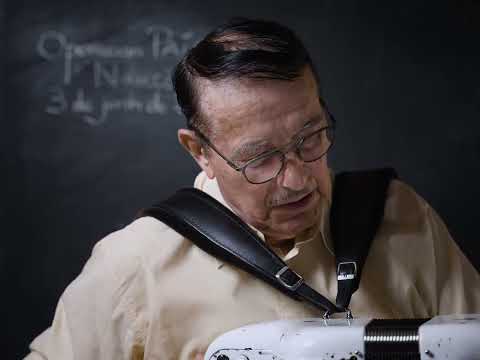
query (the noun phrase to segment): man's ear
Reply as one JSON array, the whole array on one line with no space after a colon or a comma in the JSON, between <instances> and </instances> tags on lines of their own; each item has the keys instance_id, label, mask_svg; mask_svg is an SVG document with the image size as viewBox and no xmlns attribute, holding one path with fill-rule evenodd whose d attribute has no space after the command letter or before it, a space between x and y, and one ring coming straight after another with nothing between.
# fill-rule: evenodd
<instances>
[{"instance_id":1,"label":"man's ear","mask_svg":"<svg viewBox=\"0 0 480 360\"><path fill-rule=\"evenodd\" d=\"M193 131L188 129L179 129L177 133L178 139L180 143L190 154L210 179L212 179L215 177L213 169L204 148L200 142L200 141Z\"/></svg>"}]
</instances>

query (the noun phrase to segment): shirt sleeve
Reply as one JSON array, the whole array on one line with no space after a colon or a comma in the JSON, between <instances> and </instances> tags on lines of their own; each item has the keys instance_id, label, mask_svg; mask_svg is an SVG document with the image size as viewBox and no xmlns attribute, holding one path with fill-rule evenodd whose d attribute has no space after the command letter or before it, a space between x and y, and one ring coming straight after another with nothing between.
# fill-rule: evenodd
<instances>
[{"instance_id":1,"label":"shirt sleeve","mask_svg":"<svg viewBox=\"0 0 480 360\"><path fill-rule=\"evenodd\" d=\"M122 269L113 271L112 266L112 260L98 243L94 250L91 257L80 274L66 289L59 300L51 327L38 336L30 345L30 354L24 359L29 360L46 359L50 360L97 359L131 359L133 345L132 331L131 326L137 321L134 317L135 312L128 297L132 290L132 285L137 273L128 265Z\"/></svg>"},{"instance_id":2,"label":"shirt sleeve","mask_svg":"<svg viewBox=\"0 0 480 360\"><path fill-rule=\"evenodd\" d=\"M439 314L457 314L480 313L480 275L463 253L450 235L448 229L433 208L427 206L427 214L426 219L433 238L434 253L436 270L437 308Z\"/></svg>"}]
</instances>

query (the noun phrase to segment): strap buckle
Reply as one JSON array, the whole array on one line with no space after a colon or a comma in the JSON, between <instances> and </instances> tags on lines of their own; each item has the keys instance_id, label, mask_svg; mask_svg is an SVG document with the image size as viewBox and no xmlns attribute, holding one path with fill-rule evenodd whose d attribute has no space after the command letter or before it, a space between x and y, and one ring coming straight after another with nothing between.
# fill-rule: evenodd
<instances>
[{"instance_id":1,"label":"strap buckle","mask_svg":"<svg viewBox=\"0 0 480 360\"><path fill-rule=\"evenodd\" d=\"M303 282L304 280L302 277L288 267L289 266L284 266L283 268L278 271L275 275L275 276L282 285L287 288L293 291L297 290ZM288 271L296 277L297 277L297 279L294 284L288 284L282 276L281 275Z\"/></svg>"},{"instance_id":2,"label":"strap buckle","mask_svg":"<svg viewBox=\"0 0 480 360\"><path fill-rule=\"evenodd\" d=\"M352 262L340 262L337 267L337 279L338 281L343 280L350 280L355 278L357 274L357 266L356 262L350 261Z\"/></svg>"}]
</instances>

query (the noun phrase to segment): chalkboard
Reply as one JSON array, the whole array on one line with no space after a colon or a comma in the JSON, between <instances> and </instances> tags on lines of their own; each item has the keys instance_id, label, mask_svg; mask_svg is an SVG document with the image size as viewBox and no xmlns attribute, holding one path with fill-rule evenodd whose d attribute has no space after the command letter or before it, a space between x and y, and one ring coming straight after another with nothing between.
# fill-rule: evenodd
<instances>
[{"instance_id":1,"label":"chalkboard","mask_svg":"<svg viewBox=\"0 0 480 360\"><path fill-rule=\"evenodd\" d=\"M11 163L7 161L7 150L10 146L7 142L7 137L0 135L0 175L0 198L3 200L0 206L0 225L4 228L7 234L9 229L5 229L8 210L8 206L11 202L8 193L10 182L8 176ZM7 247L4 241L0 241L0 286L6 289L8 277L6 269L7 253ZM6 130L5 123L5 87L0 85L0 134L4 134ZM5 25L4 8L0 2L0 39L1 53L5 53ZM1 84L5 84L5 66L4 57L0 57L0 80ZM6 349L7 339L2 339L0 342L0 346ZM1 311L0 315L4 315L5 311ZM4 303L0 301L0 305L4 305Z\"/></svg>"},{"instance_id":2,"label":"chalkboard","mask_svg":"<svg viewBox=\"0 0 480 360\"><path fill-rule=\"evenodd\" d=\"M405 2L396 5L359 1L261 2L250 0L233 3L221 1L75 1L8 1L6 7L6 55L3 109L1 143L4 174L2 181L6 201L1 208L5 231L0 256L1 273L8 276L9 297L5 298L9 309L7 358L26 355L28 343L51 323L57 299L66 286L80 272L94 245L101 237L129 223L138 209L164 197L179 187L191 185L198 168L177 143L176 130L184 124L176 104L169 80L171 69L184 52L216 25L232 16L246 16L273 19L292 27L306 43L319 70L323 92L338 121L337 141L330 157L331 166L336 170L394 165L404 180L413 186L442 216L457 242L478 268L480 264L477 230L479 193L480 114L479 37L479 6L475 1Z\"/></svg>"}]
</instances>

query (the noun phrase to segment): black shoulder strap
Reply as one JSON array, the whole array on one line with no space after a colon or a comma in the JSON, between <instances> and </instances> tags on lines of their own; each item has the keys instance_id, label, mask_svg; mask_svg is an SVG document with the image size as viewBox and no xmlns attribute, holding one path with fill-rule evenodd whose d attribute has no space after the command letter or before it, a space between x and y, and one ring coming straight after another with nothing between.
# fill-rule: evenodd
<instances>
[{"instance_id":1,"label":"black shoulder strap","mask_svg":"<svg viewBox=\"0 0 480 360\"><path fill-rule=\"evenodd\" d=\"M398 176L393 168L381 169L340 173L335 177L330 220L330 226L335 252L337 269L338 289L336 303L339 308L347 309L353 293L358 289L363 267L369 251L371 243L383 218L384 209L387 191L390 181Z\"/></svg>"},{"instance_id":2,"label":"black shoulder strap","mask_svg":"<svg viewBox=\"0 0 480 360\"><path fill-rule=\"evenodd\" d=\"M194 243L200 248L211 255L234 265L248 272L280 290L295 300L304 300L328 313L342 312L335 305L306 284L301 277L293 271L254 233L250 227L228 209L206 193L192 188L186 188L178 191L171 197L141 212L139 216L151 216L157 218Z\"/></svg>"}]
</instances>

